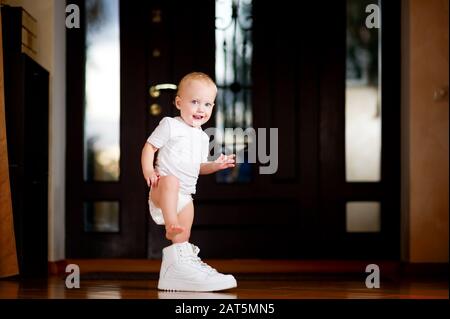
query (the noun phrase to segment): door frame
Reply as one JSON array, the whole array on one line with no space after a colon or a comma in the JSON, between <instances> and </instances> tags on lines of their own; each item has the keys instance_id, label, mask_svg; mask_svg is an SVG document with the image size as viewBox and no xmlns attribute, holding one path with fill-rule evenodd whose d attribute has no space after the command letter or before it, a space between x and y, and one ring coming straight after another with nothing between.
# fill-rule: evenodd
<instances>
[{"instance_id":1,"label":"door frame","mask_svg":"<svg viewBox=\"0 0 450 319\"><path fill-rule=\"evenodd\" d=\"M318 122L312 126L312 136L299 136L299 143L305 143L308 138L318 139L317 149L304 160L318 158L319 162L311 162L311 171L298 173L318 177L313 186L317 191L301 207L307 209L318 204L326 224L312 214L308 217L318 225L326 227L322 234L330 234L334 240L330 241L326 235L319 236L316 250L326 249L328 258L379 258L400 260L400 134L401 130L400 95L400 1L392 1L382 1L382 98L383 102L382 127L381 183L350 183L345 181L345 112L338 112L345 102L345 48L345 11L336 16L345 1L335 3L322 12L322 21L337 21L339 28L323 24L318 29L320 36L329 40L326 45L318 39L310 36L316 48L303 52L310 57L323 62L315 65L301 62L298 68L305 71L300 80L307 85L300 91L311 92L301 97L313 106L305 110L300 125L310 125L306 116L318 117ZM141 112L121 112L120 124L121 130L126 127L133 136L142 136L142 140L131 144L123 133L120 138L121 152L127 154L127 161L120 157L121 181L117 183L103 182L100 190L95 183L84 183L82 166L83 156L83 114L84 84L84 48L84 33L77 29L67 29L67 102L66 195L66 247L67 257L103 257L102 251L89 250L89 244L93 239L106 249L112 249L122 239L116 234L95 234L80 242L77 237L83 229L78 214L83 209L80 205L83 200L115 200L119 193L132 189L143 190L131 194L122 200L121 204L132 212L130 222L120 226L136 233L128 243L133 248L128 251L121 251L118 256L124 257L143 258L147 256L148 247L147 234L149 228L144 189L137 186L134 181L141 179L140 170L136 168L136 163L140 163L140 144L148 136L147 119L140 116ZM145 11L121 5L121 31L120 42L129 49L121 52L121 70L121 107L142 107L142 101L149 101L148 95L147 70L139 61L145 61L150 53L138 46L148 36L142 25L141 19L147 19ZM345 233L345 203L349 200L381 201L381 232L378 239L372 234ZM84 0L71 1L78 5L83 13ZM205 189L206 193L200 196L199 201L207 201L209 191ZM321 254L310 251L308 257L321 258ZM258 58L263 59L270 57L269 53ZM82 13L81 26L85 25ZM260 118L260 124L268 120ZM330 99L340 95L339 99ZM87 255L82 249L88 249Z\"/></svg>"}]
</instances>

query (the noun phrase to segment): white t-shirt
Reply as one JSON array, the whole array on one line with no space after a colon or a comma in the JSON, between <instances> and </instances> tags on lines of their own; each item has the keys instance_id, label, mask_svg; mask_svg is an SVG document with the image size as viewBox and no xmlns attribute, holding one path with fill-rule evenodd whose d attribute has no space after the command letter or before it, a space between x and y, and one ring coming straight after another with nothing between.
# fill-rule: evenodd
<instances>
[{"instance_id":1,"label":"white t-shirt","mask_svg":"<svg viewBox=\"0 0 450 319\"><path fill-rule=\"evenodd\" d=\"M180 192L186 194L195 194L197 181L201 163L207 162L209 149L209 136L200 128L195 128L185 123L181 117L164 117L146 141L159 149L156 162L156 169L161 176L173 175L178 178L180 187Z\"/></svg>"}]
</instances>

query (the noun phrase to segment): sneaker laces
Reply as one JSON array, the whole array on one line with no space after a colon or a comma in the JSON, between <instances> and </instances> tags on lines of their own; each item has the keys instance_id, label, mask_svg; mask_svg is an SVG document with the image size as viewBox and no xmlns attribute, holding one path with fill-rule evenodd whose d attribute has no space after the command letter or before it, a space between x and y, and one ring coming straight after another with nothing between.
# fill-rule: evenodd
<instances>
[{"instance_id":1,"label":"sneaker laces","mask_svg":"<svg viewBox=\"0 0 450 319\"><path fill-rule=\"evenodd\" d=\"M193 252L194 253L188 256L189 261L193 264L199 265L202 269L209 273L217 273L217 270L206 263L202 261L200 257L198 257L198 253L200 252L200 249L196 246L192 244L191 244Z\"/></svg>"}]
</instances>

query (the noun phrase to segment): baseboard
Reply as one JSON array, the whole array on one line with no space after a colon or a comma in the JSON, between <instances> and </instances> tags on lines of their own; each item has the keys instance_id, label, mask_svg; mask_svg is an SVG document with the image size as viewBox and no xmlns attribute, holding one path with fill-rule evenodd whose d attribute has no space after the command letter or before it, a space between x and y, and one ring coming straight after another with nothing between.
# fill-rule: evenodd
<instances>
[{"instance_id":1,"label":"baseboard","mask_svg":"<svg viewBox=\"0 0 450 319\"><path fill-rule=\"evenodd\" d=\"M311 260L269 260L247 259L226 259L222 260L216 259L204 260L212 266L225 273L230 273L238 275L302 274L309 275L332 275L341 274L364 275L366 266L370 264L377 264L383 276L393 279L436 278L448 279L448 263L403 263L392 261L371 261ZM78 264L81 274L103 273L154 274L159 273L161 260L147 259L69 259L53 262L49 262L49 275L63 276L66 275L65 269L68 264Z\"/></svg>"},{"instance_id":2,"label":"baseboard","mask_svg":"<svg viewBox=\"0 0 450 319\"><path fill-rule=\"evenodd\" d=\"M449 272L449 263L403 263L401 266L401 272L404 276L411 277L431 277L448 278Z\"/></svg>"},{"instance_id":3,"label":"baseboard","mask_svg":"<svg viewBox=\"0 0 450 319\"><path fill-rule=\"evenodd\" d=\"M398 273L400 269L400 263L393 261L370 261L312 260L271 260L249 259L205 259L204 261L223 272L238 274L347 274L364 274L367 266L370 264L377 264L384 274L394 275ZM97 272L157 273L159 273L161 260L147 259L69 259L61 261L49 263L49 270L50 274L57 275L65 274L65 267L69 264L75 264L79 266L81 274Z\"/></svg>"},{"instance_id":4,"label":"baseboard","mask_svg":"<svg viewBox=\"0 0 450 319\"><path fill-rule=\"evenodd\" d=\"M49 275L60 275L65 274L65 271L66 267L68 264L66 260L62 260L58 261L48 262L48 271Z\"/></svg>"}]
</instances>

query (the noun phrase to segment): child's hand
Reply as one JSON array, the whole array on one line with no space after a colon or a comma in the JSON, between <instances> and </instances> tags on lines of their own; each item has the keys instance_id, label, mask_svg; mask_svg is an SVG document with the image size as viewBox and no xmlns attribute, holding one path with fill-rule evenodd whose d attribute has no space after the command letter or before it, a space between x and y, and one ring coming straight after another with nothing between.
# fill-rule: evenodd
<instances>
[{"instance_id":1,"label":"child's hand","mask_svg":"<svg viewBox=\"0 0 450 319\"><path fill-rule=\"evenodd\" d=\"M160 176L159 174L153 171L153 172L150 173L149 176L146 177L146 179L148 187L157 187Z\"/></svg>"},{"instance_id":2,"label":"child's hand","mask_svg":"<svg viewBox=\"0 0 450 319\"><path fill-rule=\"evenodd\" d=\"M216 164L217 170L221 170L233 167L235 166L235 154L227 155L222 154L213 162Z\"/></svg>"}]
</instances>

